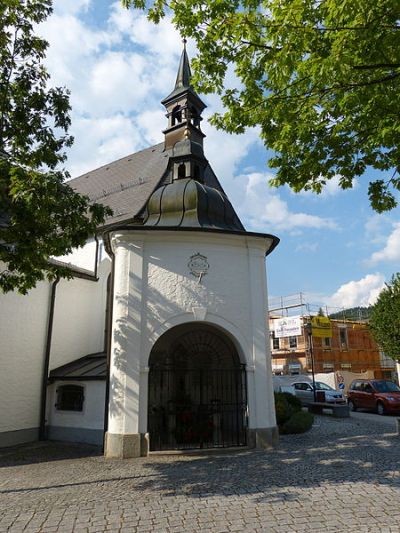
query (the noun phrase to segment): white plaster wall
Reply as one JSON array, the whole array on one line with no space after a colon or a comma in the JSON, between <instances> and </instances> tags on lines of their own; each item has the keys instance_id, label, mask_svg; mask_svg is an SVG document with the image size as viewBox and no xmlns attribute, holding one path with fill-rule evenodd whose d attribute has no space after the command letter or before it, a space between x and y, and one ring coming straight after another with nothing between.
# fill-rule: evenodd
<instances>
[{"instance_id":1,"label":"white plaster wall","mask_svg":"<svg viewBox=\"0 0 400 533\"><path fill-rule=\"evenodd\" d=\"M109 433L134 433L147 431L147 370L149 354L154 343L166 331L177 324L199 320L219 326L231 335L248 370L248 379L250 427L262 428L275 426L271 364L265 320L266 301L265 252L270 242L266 239L247 236L190 232L156 232L136 231L114 236L114 249L116 257L111 384L111 389L114 393L110 406ZM210 267L200 282L190 272L188 265L191 256L197 253L206 256Z\"/></svg>"},{"instance_id":2,"label":"white plaster wall","mask_svg":"<svg viewBox=\"0 0 400 533\"><path fill-rule=\"evenodd\" d=\"M78 428L95 429L103 430L104 426L104 413L105 391L106 388L105 381L89 381L85 382L59 381L48 387L47 424L52 426ZM84 400L82 412L66 411L60 411L56 409L56 389L62 385L78 385L84 387Z\"/></svg>"},{"instance_id":3,"label":"white plaster wall","mask_svg":"<svg viewBox=\"0 0 400 533\"><path fill-rule=\"evenodd\" d=\"M107 278L110 271L110 259L104 259L98 270L99 280L96 282L78 278L69 281L61 280L57 288L57 293L55 309L55 319L53 329L50 369L54 368L88 354L103 351L104 341L105 316L107 287Z\"/></svg>"},{"instance_id":4,"label":"white plaster wall","mask_svg":"<svg viewBox=\"0 0 400 533\"><path fill-rule=\"evenodd\" d=\"M58 256L54 259L56 259L93 272L95 268L96 243L95 239L91 239L84 245L86 246L74 249L71 253L63 256ZM99 244L102 250L102 243L99 239Z\"/></svg>"},{"instance_id":5,"label":"white plaster wall","mask_svg":"<svg viewBox=\"0 0 400 533\"><path fill-rule=\"evenodd\" d=\"M15 292L0 295L0 446L1 444L1 432L5 432L38 427L39 421L40 394L50 295L50 284L46 282L40 282L36 289L31 290L28 295L20 295Z\"/></svg>"},{"instance_id":6,"label":"white plaster wall","mask_svg":"<svg viewBox=\"0 0 400 533\"><path fill-rule=\"evenodd\" d=\"M181 317L181 322L195 319L194 309L201 308L206 309L205 322L222 324L233 334L236 344L241 341L240 349L247 365L254 365L256 355L253 350L255 336L265 340L266 329L263 317L265 298L265 240L225 235L203 234L183 234L178 232L169 236L161 235L156 236L150 235L143 246L144 267L143 272L143 315L142 320L149 334L143 340L142 365L147 365L149 353L157 337L172 325L174 317ZM188 265L190 257L197 253L206 256L210 267L208 272L200 281L190 273ZM253 290L252 280L256 276L259 283ZM263 311L258 320L258 310ZM265 356L265 348L263 344L262 348ZM255 320L257 324L254 331Z\"/></svg>"},{"instance_id":7,"label":"white plaster wall","mask_svg":"<svg viewBox=\"0 0 400 533\"><path fill-rule=\"evenodd\" d=\"M51 289L51 284L47 282L40 282L37 287L24 296L15 292L0 295L0 447L1 445L1 433L33 428L37 428L39 424L40 398ZM99 268L99 281L95 282L78 278L60 281L57 287L50 364L50 370L87 354L103 350L107 285L107 278L110 271L110 260L105 257Z\"/></svg>"},{"instance_id":8,"label":"white plaster wall","mask_svg":"<svg viewBox=\"0 0 400 533\"><path fill-rule=\"evenodd\" d=\"M217 242L209 243L192 237L190 241L176 243L169 240L146 242L144 254L147 271L145 322L150 335L172 317L185 313L190 313L194 320L193 307L203 307L207 309L206 322L209 318L213 322L213 316L222 318L238 328L248 343L251 339L250 314L251 303L250 296L249 259L246 246L238 246L236 242L226 243ZM198 252L207 257L210 267L208 272L202 279L201 284L189 271L188 264L190 257ZM144 351L142 363L146 364L147 355Z\"/></svg>"}]
</instances>

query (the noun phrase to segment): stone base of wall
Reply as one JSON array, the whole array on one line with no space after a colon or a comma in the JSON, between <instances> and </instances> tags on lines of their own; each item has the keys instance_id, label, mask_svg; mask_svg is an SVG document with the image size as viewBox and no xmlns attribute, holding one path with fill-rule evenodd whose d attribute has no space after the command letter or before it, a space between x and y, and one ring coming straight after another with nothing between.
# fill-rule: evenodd
<instances>
[{"instance_id":1,"label":"stone base of wall","mask_svg":"<svg viewBox=\"0 0 400 533\"><path fill-rule=\"evenodd\" d=\"M268 449L273 448L277 446L279 441L279 435L278 426L268 428L249 428L247 431L247 442L249 447L259 449Z\"/></svg>"},{"instance_id":2,"label":"stone base of wall","mask_svg":"<svg viewBox=\"0 0 400 533\"><path fill-rule=\"evenodd\" d=\"M150 451L150 437L149 433L140 434L141 439L140 443L141 447L141 456L144 457L148 456Z\"/></svg>"},{"instance_id":3,"label":"stone base of wall","mask_svg":"<svg viewBox=\"0 0 400 533\"><path fill-rule=\"evenodd\" d=\"M39 428L28 428L26 429L16 430L14 431L0 432L0 448L5 447L13 446L26 443L37 441L39 433Z\"/></svg>"},{"instance_id":4,"label":"stone base of wall","mask_svg":"<svg viewBox=\"0 0 400 533\"><path fill-rule=\"evenodd\" d=\"M143 439L141 434L112 434L107 431L105 438L105 444L104 455L108 458L116 458L120 459L142 457L141 448L142 441ZM144 442L143 447L145 448Z\"/></svg>"},{"instance_id":5,"label":"stone base of wall","mask_svg":"<svg viewBox=\"0 0 400 533\"><path fill-rule=\"evenodd\" d=\"M101 429L94 429L70 427L56 426L47 426L47 440L54 440L79 443L92 444L102 446L104 438L104 431Z\"/></svg>"}]
</instances>

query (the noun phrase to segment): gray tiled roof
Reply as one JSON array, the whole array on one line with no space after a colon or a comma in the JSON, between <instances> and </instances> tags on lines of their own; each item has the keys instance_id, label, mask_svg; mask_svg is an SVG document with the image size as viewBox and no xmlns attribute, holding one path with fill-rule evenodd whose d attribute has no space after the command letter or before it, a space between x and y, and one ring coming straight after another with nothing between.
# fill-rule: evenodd
<instances>
[{"instance_id":1,"label":"gray tiled roof","mask_svg":"<svg viewBox=\"0 0 400 533\"><path fill-rule=\"evenodd\" d=\"M167 168L169 153L164 151L164 142L130 155L82 175L68 182L77 192L87 195L92 202L97 202L109 206L115 214L107 219L106 225L128 221L138 214L151 194L157 186Z\"/></svg>"},{"instance_id":2,"label":"gray tiled roof","mask_svg":"<svg viewBox=\"0 0 400 533\"><path fill-rule=\"evenodd\" d=\"M105 351L98 353L90 354L79 359L66 364L51 371L49 377L50 382L59 379L60 380L101 380L106 379L107 371L107 364Z\"/></svg>"},{"instance_id":3,"label":"gray tiled roof","mask_svg":"<svg viewBox=\"0 0 400 533\"><path fill-rule=\"evenodd\" d=\"M110 206L114 214L106 220L105 227L117 223L125 223L130 221L138 215L155 189L165 181L163 179L167 169L170 152L164 150L164 142L130 155L82 175L67 182L77 192L89 196L91 201ZM204 176L205 184L224 192L211 167L207 165Z\"/></svg>"}]
</instances>

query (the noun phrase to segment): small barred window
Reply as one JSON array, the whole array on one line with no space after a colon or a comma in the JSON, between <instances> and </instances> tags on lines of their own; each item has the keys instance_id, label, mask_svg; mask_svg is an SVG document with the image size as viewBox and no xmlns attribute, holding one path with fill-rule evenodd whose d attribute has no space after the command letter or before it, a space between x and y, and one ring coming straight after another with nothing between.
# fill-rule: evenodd
<instances>
[{"instance_id":1,"label":"small barred window","mask_svg":"<svg viewBox=\"0 0 400 533\"><path fill-rule=\"evenodd\" d=\"M57 410L70 411L83 411L84 392L84 388L82 386L74 385L62 385L57 390L57 401L55 405Z\"/></svg>"}]
</instances>

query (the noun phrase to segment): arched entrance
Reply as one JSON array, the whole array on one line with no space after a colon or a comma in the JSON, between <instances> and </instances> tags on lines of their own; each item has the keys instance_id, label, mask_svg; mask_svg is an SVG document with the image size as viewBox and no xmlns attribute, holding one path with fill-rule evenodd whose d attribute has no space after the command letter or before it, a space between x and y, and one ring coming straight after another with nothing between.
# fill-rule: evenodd
<instances>
[{"instance_id":1,"label":"arched entrance","mask_svg":"<svg viewBox=\"0 0 400 533\"><path fill-rule=\"evenodd\" d=\"M164 334L154 345L149 359L149 394L148 429L150 436L150 450L225 447L246 445L247 411L246 375L244 366L241 362L235 346L228 336L216 328L205 324L185 324L173 328Z\"/></svg>"}]
</instances>

